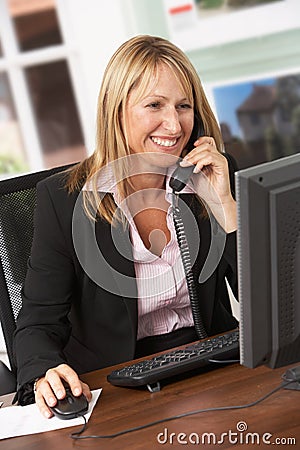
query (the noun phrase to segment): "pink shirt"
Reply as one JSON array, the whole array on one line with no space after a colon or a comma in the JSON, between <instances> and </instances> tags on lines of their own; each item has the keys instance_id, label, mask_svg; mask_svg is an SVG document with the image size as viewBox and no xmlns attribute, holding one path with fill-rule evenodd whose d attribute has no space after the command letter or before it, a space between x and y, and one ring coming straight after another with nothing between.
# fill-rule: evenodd
<instances>
[{"instance_id":1,"label":"pink shirt","mask_svg":"<svg viewBox=\"0 0 300 450\"><path fill-rule=\"evenodd\" d=\"M137 340L147 336L168 333L183 327L189 327L194 325L188 292L188 290L171 211L171 190L168 184L168 178L167 176L166 199L170 204L167 214L167 225L170 231L171 239L165 247L160 257L156 256L146 248L140 236L133 220L129 215L128 211L124 211L124 203L121 202L115 185L111 181L111 175L104 171L105 176L101 176L97 183L99 191L104 192L111 192L117 205L123 210L129 222L129 228L132 246L138 294L138 329ZM186 187L181 192L193 192L190 188Z\"/></svg>"},{"instance_id":2,"label":"pink shirt","mask_svg":"<svg viewBox=\"0 0 300 450\"><path fill-rule=\"evenodd\" d=\"M171 234L171 238L169 242L165 247L160 257L156 256L146 248L135 226L134 222L131 223L130 230L131 238L133 246L133 253L138 293L138 339L151 335L167 333L182 327L193 326L193 321L186 280L174 227L170 205L167 215L167 225Z\"/></svg>"}]
</instances>

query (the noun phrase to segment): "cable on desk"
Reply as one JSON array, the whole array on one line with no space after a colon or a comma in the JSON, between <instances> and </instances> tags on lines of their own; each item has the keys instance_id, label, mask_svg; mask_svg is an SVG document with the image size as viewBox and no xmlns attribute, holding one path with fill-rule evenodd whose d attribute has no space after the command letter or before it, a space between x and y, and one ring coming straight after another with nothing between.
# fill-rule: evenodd
<instances>
[{"instance_id":1,"label":"cable on desk","mask_svg":"<svg viewBox=\"0 0 300 450\"><path fill-rule=\"evenodd\" d=\"M209 359L208 361L209 363L226 364L240 363L240 359L223 360Z\"/></svg>"},{"instance_id":2,"label":"cable on desk","mask_svg":"<svg viewBox=\"0 0 300 450\"><path fill-rule=\"evenodd\" d=\"M265 395L257 400L253 402L246 404L242 405L224 406L204 409L200 409L177 415L168 417L142 425L123 430L112 434L106 435L81 435L83 431L85 431L87 424L86 419L83 415L84 423L82 429L77 432L72 433L70 437L74 439L106 439L113 438L130 433L136 431L142 430L153 426L159 424L166 422L202 413L208 412L212 412L228 410L243 409L252 407L262 402L281 389L293 382L292 380L288 381L285 381Z\"/></svg>"},{"instance_id":3,"label":"cable on desk","mask_svg":"<svg viewBox=\"0 0 300 450\"><path fill-rule=\"evenodd\" d=\"M83 415L77 415L78 418L81 417L83 418L83 422L84 422L82 427L79 431L71 433L70 437L74 439L82 438L84 437L78 437L80 434L84 432L87 426L87 421L85 416Z\"/></svg>"}]
</instances>

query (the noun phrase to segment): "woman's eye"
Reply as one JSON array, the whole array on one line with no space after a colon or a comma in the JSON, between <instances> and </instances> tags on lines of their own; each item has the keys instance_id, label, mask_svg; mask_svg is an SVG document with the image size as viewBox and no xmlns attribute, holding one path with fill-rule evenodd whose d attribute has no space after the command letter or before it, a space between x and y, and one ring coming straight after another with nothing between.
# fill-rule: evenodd
<instances>
[{"instance_id":1,"label":"woman's eye","mask_svg":"<svg viewBox=\"0 0 300 450\"><path fill-rule=\"evenodd\" d=\"M150 107L148 108L152 108L155 109L159 107L160 105L160 103L158 102L152 102L146 106Z\"/></svg>"},{"instance_id":2,"label":"woman's eye","mask_svg":"<svg viewBox=\"0 0 300 450\"><path fill-rule=\"evenodd\" d=\"M190 109L193 107L189 104L185 103L183 104L181 104L177 107L180 109Z\"/></svg>"}]
</instances>

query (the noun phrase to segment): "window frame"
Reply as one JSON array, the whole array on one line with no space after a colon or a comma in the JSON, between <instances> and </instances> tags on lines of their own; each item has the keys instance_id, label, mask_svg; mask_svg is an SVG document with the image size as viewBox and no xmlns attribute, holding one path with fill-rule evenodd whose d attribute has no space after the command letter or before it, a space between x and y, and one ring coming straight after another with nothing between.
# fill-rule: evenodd
<instances>
[{"instance_id":1,"label":"window frame","mask_svg":"<svg viewBox=\"0 0 300 450\"><path fill-rule=\"evenodd\" d=\"M65 14L63 2L56 2L56 12L59 26L63 41L61 44L25 51L19 50L17 38L6 0L0 0L0 36L3 55L0 59L0 72L6 72L15 108L20 129L25 152L25 156L31 171L36 171L44 169L43 152L38 133L38 130L33 109L31 104L29 88L26 82L25 69L34 66L63 60L66 61L70 76L70 80L78 116L81 125L84 143L88 153L88 149L92 147L90 140L92 135L91 122L90 117L91 113L84 95L84 84L83 77L80 67L80 62L79 53L76 48L76 39L73 40L72 31L71 27L66 20L62 20ZM69 42L74 42L75 44L69 45Z\"/></svg>"}]
</instances>

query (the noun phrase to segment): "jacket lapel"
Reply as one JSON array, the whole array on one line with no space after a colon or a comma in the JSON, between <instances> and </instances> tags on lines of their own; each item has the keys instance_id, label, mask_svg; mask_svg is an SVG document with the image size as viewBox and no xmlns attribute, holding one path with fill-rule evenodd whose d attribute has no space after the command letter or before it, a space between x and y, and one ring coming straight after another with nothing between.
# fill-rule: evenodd
<instances>
[{"instance_id":1,"label":"jacket lapel","mask_svg":"<svg viewBox=\"0 0 300 450\"><path fill-rule=\"evenodd\" d=\"M112 226L105 221L99 219L95 225L95 234L99 250L106 264L107 274L111 279L107 280L108 289L111 288L115 294L120 296L124 300L135 334L137 329L137 288L135 276L135 272L131 246L128 227L124 228L122 224L117 224L116 226Z\"/></svg>"}]
</instances>

